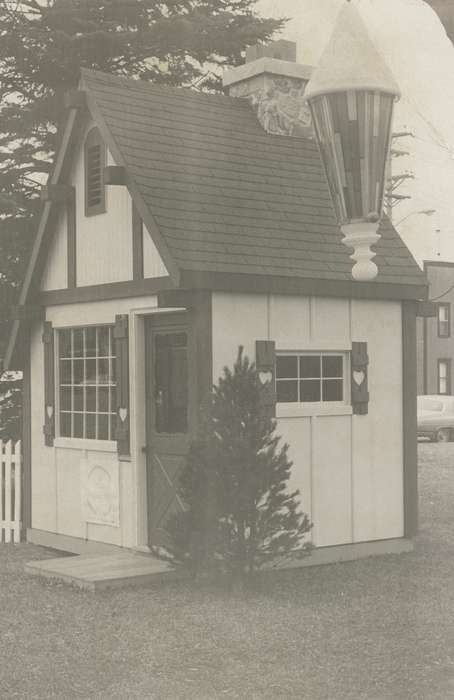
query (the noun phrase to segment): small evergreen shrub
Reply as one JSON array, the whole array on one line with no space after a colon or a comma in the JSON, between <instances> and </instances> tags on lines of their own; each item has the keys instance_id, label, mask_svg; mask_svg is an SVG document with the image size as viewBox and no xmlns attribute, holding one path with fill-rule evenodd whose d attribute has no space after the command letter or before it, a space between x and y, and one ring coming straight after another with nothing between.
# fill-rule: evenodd
<instances>
[{"instance_id":1,"label":"small evergreen shrub","mask_svg":"<svg viewBox=\"0 0 454 700\"><path fill-rule=\"evenodd\" d=\"M287 491L292 464L288 457L288 445L279 446L280 438L275 434L276 422L265 416L262 410L262 394L264 390L254 364L244 357L241 346L232 371L226 367L201 413L198 438L192 443L180 481L181 485L180 494L187 507L187 511L175 517L169 526L173 541L173 556L191 567L194 573L219 571L240 580L269 562L288 555L301 556L308 552L309 546L304 539L312 526L307 516L299 509L299 491Z\"/></svg>"}]
</instances>

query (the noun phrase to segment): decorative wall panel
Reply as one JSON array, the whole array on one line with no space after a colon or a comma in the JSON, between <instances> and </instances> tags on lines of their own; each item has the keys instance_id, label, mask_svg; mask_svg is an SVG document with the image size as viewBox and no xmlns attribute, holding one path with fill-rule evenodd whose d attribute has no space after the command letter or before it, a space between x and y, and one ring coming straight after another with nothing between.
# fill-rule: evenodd
<instances>
[{"instance_id":1,"label":"decorative wall panel","mask_svg":"<svg viewBox=\"0 0 454 700\"><path fill-rule=\"evenodd\" d=\"M102 455L82 459L80 463L81 475L81 494L83 518L85 522L109 525L116 527L120 526L119 466L118 461Z\"/></svg>"}]
</instances>

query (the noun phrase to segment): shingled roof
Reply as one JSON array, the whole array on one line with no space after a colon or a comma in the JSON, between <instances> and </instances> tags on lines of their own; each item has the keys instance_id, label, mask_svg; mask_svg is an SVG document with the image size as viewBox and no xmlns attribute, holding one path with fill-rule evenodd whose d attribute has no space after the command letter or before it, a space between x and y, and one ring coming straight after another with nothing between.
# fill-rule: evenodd
<instances>
[{"instance_id":1,"label":"shingled roof","mask_svg":"<svg viewBox=\"0 0 454 700\"><path fill-rule=\"evenodd\" d=\"M180 272L239 273L270 276L351 281L352 262L335 218L328 187L316 143L310 139L270 135L264 131L249 103L242 99L196 92L188 89L163 87L92 71L83 70L81 88L87 91L89 103L109 133L133 184L149 211L171 258ZM392 225L385 219L380 230L382 237L377 246L378 284L426 285L425 277Z\"/></svg>"}]
</instances>

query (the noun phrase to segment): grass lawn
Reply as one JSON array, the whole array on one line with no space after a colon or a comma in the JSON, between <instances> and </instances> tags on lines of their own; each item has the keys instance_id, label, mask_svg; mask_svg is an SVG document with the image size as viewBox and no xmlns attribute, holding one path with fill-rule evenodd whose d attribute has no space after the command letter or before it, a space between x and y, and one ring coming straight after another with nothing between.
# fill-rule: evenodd
<instances>
[{"instance_id":1,"label":"grass lawn","mask_svg":"<svg viewBox=\"0 0 454 700\"><path fill-rule=\"evenodd\" d=\"M420 444L421 524L415 553L371 559L352 563L283 572L263 577L258 591L244 599L232 597L215 590L194 590L181 581L156 588L129 589L92 594L27 576L22 571L24 561L55 555L32 545L0 545L0 698L43 699L192 699L242 698L252 699L304 698L308 700L413 699L445 700L454 696L454 444Z\"/></svg>"}]
</instances>

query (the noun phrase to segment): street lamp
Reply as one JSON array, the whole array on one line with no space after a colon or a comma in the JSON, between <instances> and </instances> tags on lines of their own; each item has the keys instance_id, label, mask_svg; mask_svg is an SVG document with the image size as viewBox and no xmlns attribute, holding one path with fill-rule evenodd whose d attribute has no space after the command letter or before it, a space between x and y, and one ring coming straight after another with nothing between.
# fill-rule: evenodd
<instances>
[{"instance_id":1,"label":"street lamp","mask_svg":"<svg viewBox=\"0 0 454 700\"><path fill-rule=\"evenodd\" d=\"M432 216L437 211L434 209L424 209L417 211L413 211L408 214L401 219L396 223L394 225L395 227L400 225L403 222L410 217L414 215L421 215Z\"/></svg>"},{"instance_id":2,"label":"street lamp","mask_svg":"<svg viewBox=\"0 0 454 700\"><path fill-rule=\"evenodd\" d=\"M361 281L373 280L377 275L379 270L372 260L376 253L370 249L379 239L378 229L383 207L386 168L391 140L394 101L401 95L392 75L369 37L365 26L355 7L349 2L341 11L329 43L306 89L305 95L310 107L316 134L330 189L336 214L344 236L343 243L354 251L351 257L355 262L352 271L353 279Z\"/></svg>"}]
</instances>

